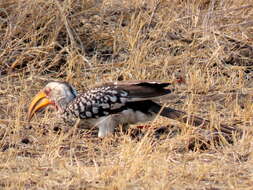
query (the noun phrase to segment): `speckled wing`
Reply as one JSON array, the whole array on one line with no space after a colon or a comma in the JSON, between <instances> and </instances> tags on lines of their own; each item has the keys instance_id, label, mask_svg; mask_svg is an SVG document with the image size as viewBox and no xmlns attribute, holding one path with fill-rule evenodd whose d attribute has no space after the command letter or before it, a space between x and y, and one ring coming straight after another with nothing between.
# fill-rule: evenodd
<instances>
[{"instance_id":1,"label":"speckled wing","mask_svg":"<svg viewBox=\"0 0 253 190\"><path fill-rule=\"evenodd\" d=\"M84 93L77 96L74 101L69 104L64 113L68 118L70 115L77 118L86 119L93 118L97 118L108 115L118 113L123 110L127 109L127 104L130 102L135 102L140 101L149 100L153 98L165 95L172 91L164 88L171 84L167 83L147 82L135 82L121 83L117 82L113 83L107 83L102 86L92 89Z\"/></svg>"}]
</instances>

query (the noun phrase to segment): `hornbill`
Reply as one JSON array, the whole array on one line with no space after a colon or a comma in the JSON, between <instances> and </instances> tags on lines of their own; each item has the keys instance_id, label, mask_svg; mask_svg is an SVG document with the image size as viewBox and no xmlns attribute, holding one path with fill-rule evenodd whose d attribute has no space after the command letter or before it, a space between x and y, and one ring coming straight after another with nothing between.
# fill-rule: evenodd
<instances>
[{"instance_id":1,"label":"hornbill","mask_svg":"<svg viewBox=\"0 0 253 190\"><path fill-rule=\"evenodd\" d=\"M103 137L113 133L114 129L119 125L135 124L141 122L151 121L159 114L162 116L203 128L208 128L210 125L210 121L196 116L190 116L185 112L162 106L155 101L171 93L173 91L168 88L172 84L166 82L144 81L133 81L109 82L79 94L77 92L68 82L49 82L36 96L35 96L30 105L28 112L28 120L30 121L37 111L49 105L52 105L66 121L79 119L87 121L90 124L99 128L98 136ZM234 127L221 124L218 131L231 136L232 133L238 130Z\"/></svg>"}]
</instances>

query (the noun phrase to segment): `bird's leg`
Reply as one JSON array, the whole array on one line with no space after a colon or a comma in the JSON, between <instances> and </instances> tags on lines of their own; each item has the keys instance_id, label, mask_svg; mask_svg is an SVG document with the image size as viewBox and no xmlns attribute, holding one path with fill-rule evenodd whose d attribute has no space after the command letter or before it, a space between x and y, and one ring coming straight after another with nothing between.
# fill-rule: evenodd
<instances>
[{"instance_id":1,"label":"bird's leg","mask_svg":"<svg viewBox=\"0 0 253 190\"><path fill-rule=\"evenodd\" d=\"M113 120L112 116L108 116L100 118L98 123L96 124L98 127L99 128L98 137L104 137L109 135L113 133L114 132L114 128L115 128L117 124L115 120Z\"/></svg>"},{"instance_id":2,"label":"bird's leg","mask_svg":"<svg viewBox=\"0 0 253 190\"><path fill-rule=\"evenodd\" d=\"M121 134L128 134L129 131L128 131L130 127L130 124L124 123L117 123L119 124L115 127L118 127L117 133L118 132Z\"/></svg>"}]
</instances>

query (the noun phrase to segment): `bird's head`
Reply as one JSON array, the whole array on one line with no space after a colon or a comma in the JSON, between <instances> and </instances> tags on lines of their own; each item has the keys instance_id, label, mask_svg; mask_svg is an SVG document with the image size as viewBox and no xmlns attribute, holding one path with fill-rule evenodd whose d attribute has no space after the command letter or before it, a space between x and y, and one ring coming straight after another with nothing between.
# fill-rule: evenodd
<instances>
[{"instance_id":1,"label":"bird's head","mask_svg":"<svg viewBox=\"0 0 253 190\"><path fill-rule=\"evenodd\" d=\"M28 120L30 121L36 112L49 105L51 105L59 111L61 112L65 109L69 102L73 100L77 95L77 93L75 89L69 84L65 82L49 82L33 99L29 107L28 114Z\"/></svg>"}]
</instances>

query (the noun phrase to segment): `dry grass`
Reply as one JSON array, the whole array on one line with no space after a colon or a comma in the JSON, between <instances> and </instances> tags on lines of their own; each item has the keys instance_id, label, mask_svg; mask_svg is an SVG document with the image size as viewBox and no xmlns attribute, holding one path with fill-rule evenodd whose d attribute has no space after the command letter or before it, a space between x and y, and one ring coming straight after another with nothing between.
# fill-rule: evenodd
<instances>
[{"instance_id":1,"label":"dry grass","mask_svg":"<svg viewBox=\"0 0 253 190\"><path fill-rule=\"evenodd\" d=\"M0 149L0 189L109 189L119 190L150 189L204 189L208 190L229 189L252 189L253 183L252 104L253 40L253 0L235 0L146 0L35 0L0 0ZM95 83L114 80L153 79L172 82L176 77L183 77L187 84L177 85L174 97L169 100L168 105L211 120L214 126L220 123L236 124L247 132L233 144L225 144L217 146L212 142L203 150L200 146L190 147L189 142L197 133L192 127L159 117L149 125L157 127L164 126L162 130L149 133L147 129L140 132L145 134L134 137L130 134L116 133L114 138L96 139L96 130L91 130L67 127L50 109L39 115L30 123L26 122L27 107L32 97L49 80L65 80L71 83L81 91ZM133 125L132 133L137 132Z\"/></svg>"}]
</instances>

